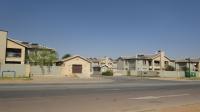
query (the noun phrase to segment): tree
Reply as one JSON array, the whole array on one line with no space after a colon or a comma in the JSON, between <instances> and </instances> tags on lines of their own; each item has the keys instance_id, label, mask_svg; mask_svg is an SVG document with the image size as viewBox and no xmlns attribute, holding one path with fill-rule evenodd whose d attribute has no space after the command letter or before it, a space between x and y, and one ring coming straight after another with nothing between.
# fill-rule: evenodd
<instances>
[{"instance_id":1,"label":"tree","mask_svg":"<svg viewBox=\"0 0 200 112\"><path fill-rule=\"evenodd\" d=\"M61 58L64 59L72 56L70 55L72 54L66 54Z\"/></svg>"},{"instance_id":2,"label":"tree","mask_svg":"<svg viewBox=\"0 0 200 112\"><path fill-rule=\"evenodd\" d=\"M39 65L42 71L42 75L43 74L45 73L44 66L48 66L48 72L50 72L50 68L53 64L58 58L58 56L56 52L56 51L44 49L40 49L42 50L36 50L32 52L28 55L28 60L31 65Z\"/></svg>"},{"instance_id":3,"label":"tree","mask_svg":"<svg viewBox=\"0 0 200 112\"><path fill-rule=\"evenodd\" d=\"M47 52L46 55L46 64L44 64L48 66L48 71L50 74L51 70L51 65L52 67L53 63L56 63L54 62L58 60L58 55L55 51L53 52Z\"/></svg>"},{"instance_id":4,"label":"tree","mask_svg":"<svg viewBox=\"0 0 200 112\"><path fill-rule=\"evenodd\" d=\"M175 71L175 67L171 66L172 65L167 65L165 68L166 71Z\"/></svg>"}]
</instances>

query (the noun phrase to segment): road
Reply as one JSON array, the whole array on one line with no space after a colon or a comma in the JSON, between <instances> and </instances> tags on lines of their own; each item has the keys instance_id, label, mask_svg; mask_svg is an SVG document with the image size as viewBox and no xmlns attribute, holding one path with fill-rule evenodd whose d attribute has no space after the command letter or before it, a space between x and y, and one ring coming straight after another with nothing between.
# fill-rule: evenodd
<instances>
[{"instance_id":1,"label":"road","mask_svg":"<svg viewBox=\"0 0 200 112\"><path fill-rule=\"evenodd\" d=\"M176 106L200 103L200 81L164 81L145 79L146 80L122 81L117 81L112 83L92 84L29 84L9 85L5 84L0 86L0 108L1 112L158 112L159 109Z\"/></svg>"}]
</instances>

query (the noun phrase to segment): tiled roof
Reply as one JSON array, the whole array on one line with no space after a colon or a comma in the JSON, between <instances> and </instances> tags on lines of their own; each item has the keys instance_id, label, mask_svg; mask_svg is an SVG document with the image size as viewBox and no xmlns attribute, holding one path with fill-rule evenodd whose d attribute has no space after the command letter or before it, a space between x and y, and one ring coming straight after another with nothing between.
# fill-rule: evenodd
<instances>
[{"instance_id":1,"label":"tiled roof","mask_svg":"<svg viewBox=\"0 0 200 112\"><path fill-rule=\"evenodd\" d=\"M35 43L25 42L17 40L16 40L9 38L7 39L11 41L12 41L18 44L27 48L30 48L35 49L33 48L40 49L46 49L55 50L55 49L47 47L43 45Z\"/></svg>"},{"instance_id":2,"label":"tiled roof","mask_svg":"<svg viewBox=\"0 0 200 112\"><path fill-rule=\"evenodd\" d=\"M119 58L126 59L151 59L155 57L156 56L157 56L157 54L155 55L147 55L139 54L141 55L133 56L122 56Z\"/></svg>"},{"instance_id":3,"label":"tiled roof","mask_svg":"<svg viewBox=\"0 0 200 112\"><path fill-rule=\"evenodd\" d=\"M96 58L86 58L89 60L94 63L96 63L100 61L100 59Z\"/></svg>"},{"instance_id":4,"label":"tiled roof","mask_svg":"<svg viewBox=\"0 0 200 112\"><path fill-rule=\"evenodd\" d=\"M177 59L176 62L189 62L189 60L185 59ZM200 58L195 58L197 59L190 59L190 62L200 62Z\"/></svg>"},{"instance_id":5,"label":"tiled roof","mask_svg":"<svg viewBox=\"0 0 200 112\"><path fill-rule=\"evenodd\" d=\"M85 58L78 55L74 55L74 56L69 57L61 60L61 62L64 62L75 58L78 57L90 63L93 63L91 61Z\"/></svg>"}]
</instances>

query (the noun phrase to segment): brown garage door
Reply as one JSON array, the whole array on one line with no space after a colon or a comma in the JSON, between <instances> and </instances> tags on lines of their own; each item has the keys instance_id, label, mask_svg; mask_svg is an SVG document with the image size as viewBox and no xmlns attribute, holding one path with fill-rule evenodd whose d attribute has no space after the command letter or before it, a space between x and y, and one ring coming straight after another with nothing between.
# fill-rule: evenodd
<instances>
[{"instance_id":1,"label":"brown garage door","mask_svg":"<svg viewBox=\"0 0 200 112\"><path fill-rule=\"evenodd\" d=\"M72 65L72 73L82 73L82 65Z\"/></svg>"}]
</instances>

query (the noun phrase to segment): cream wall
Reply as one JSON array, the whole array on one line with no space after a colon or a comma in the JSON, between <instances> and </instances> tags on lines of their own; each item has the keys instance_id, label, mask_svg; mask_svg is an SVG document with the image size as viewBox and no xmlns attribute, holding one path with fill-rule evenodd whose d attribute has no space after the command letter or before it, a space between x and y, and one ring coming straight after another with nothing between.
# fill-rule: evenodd
<instances>
[{"instance_id":1,"label":"cream wall","mask_svg":"<svg viewBox=\"0 0 200 112\"><path fill-rule=\"evenodd\" d=\"M154 68L156 68L160 69L161 66L163 70L165 67L165 61L168 61L170 65L170 60L164 56L164 57L159 56L157 57L154 59L152 60L156 61L160 61L160 64L162 65L158 66L154 66Z\"/></svg>"},{"instance_id":2,"label":"cream wall","mask_svg":"<svg viewBox=\"0 0 200 112\"><path fill-rule=\"evenodd\" d=\"M101 68L102 66L106 66L110 68L111 70L113 67L113 62L107 57L103 58L100 60L100 64Z\"/></svg>"},{"instance_id":3,"label":"cream wall","mask_svg":"<svg viewBox=\"0 0 200 112\"><path fill-rule=\"evenodd\" d=\"M62 64L61 74L67 76L77 76L86 77L90 77L91 73L91 63L79 57L78 57L65 61L64 62L63 66ZM72 65L75 65L73 64L82 65L82 73L80 74L76 74L78 73L74 74L72 72Z\"/></svg>"},{"instance_id":4,"label":"cream wall","mask_svg":"<svg viewBox=\"0 0 200 112\"><path fill-rule=\"evenodd\" d=\"M5 55L6 51L6 44L7 36L7 32L5 31L0 31L0 64L5 64L5 56L6 54Z\"/></svg>"},{"instance_id":5,"label":"cream wall","mask_svg":"<svg viewBox=\"0 0 200 112\"><path fill-rule=\"evenodd\" d=\"M165 57L163 58L162 59L163 62L168 61L170 62L170 60ZM158 57L153 60L160 61L161 57L159 55Z\"/></svg>"},{"instance_id":6,"label":"cream wall","mask_svg":"<svg viewBox=\"0 0 200 112\"><path fill-rule=\"evenodd\" d=\"M1 65L1 71L15 71L16 75L16 77L29 77L30 71L30 65L22 64L3 64L5 65ZM14 75L14 73L12 72L5 72L5 73L4 77L5 76L13 77Z\"/></svg>"},{"instance_id":7,"label":"cream wall","mask_svg":"<svg viewBox=\"0 0 200 112\"><path fill-rule=\"evenodd\" d=\"M22 46L17 44L16 43L9 40L7 40L7 48L14 48L21 49L21 58L17 58L13 57L12 58L8 57L7 56L6 61L20 61L22 65L23 64L26 62L24 62L25 60L25 47Z\"/></svg>"}]
</instances>

